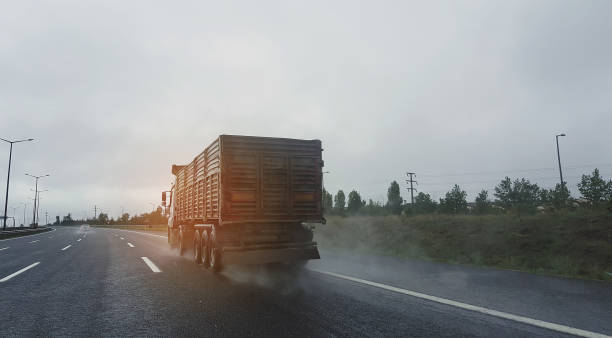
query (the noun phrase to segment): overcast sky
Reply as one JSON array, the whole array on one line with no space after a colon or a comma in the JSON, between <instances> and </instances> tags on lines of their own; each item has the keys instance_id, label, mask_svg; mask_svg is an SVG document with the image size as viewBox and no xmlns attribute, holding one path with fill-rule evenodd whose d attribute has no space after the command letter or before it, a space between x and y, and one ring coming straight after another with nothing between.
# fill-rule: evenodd
<instances>
[{"instance_id":1,"label":"overcast sky","mask_svg":"<svg viewBox=\"0 0 612 338\"><path fill-rule=\"evenodd\" d=\"M390 181L400 181L403 198L408 198L405 171L417 172L418 189L439 198L456 182L469 193L470 200L482 188L491 190L503 176L528 178L547 188L558 182L555 134L565 132L560 151L572 194L579 195L575 184L581 175L597 166L606 177L612 177L612 1L371 1L238 2L120 1L13 1L3 3L0 18L0 138L36 138L35 142L14 145L9 206L16 208L21 223L23 201L32 203L34 181L23 173L52 175L42 180L41 211L53 216L71 212L75 217L92 216L94 204L116 218L123 208L131 214L149 211L171 183L170 164L188 162L221 133L272 136L323 140L327 190L358 190L364 197L384 202ZM0 175L3 207L9 145L0 143Z\"/></svg>"}]
</instances>

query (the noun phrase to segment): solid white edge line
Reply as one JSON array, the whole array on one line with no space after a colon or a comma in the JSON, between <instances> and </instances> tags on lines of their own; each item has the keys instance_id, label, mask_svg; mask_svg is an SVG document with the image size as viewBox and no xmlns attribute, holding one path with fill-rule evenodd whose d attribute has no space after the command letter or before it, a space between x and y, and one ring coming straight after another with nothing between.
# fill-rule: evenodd
<instances>
[{"instance_id":1,"label":"solid white edge line","mask_svg":"<svg viewBox=\"0 0 612 338\"><path fill-rule=\"evenodd\" d=\"M69 245L61 249L63 251L71 247L71 245Z\"/></svg>"},{"instance_id":2,"label":"solid white edge line","mask_svg":"<svg viewBox=\"0 0 612 338\"><path fill-rule=\"evenodd\" d=\"M552 323L517 315L507 313L482 307L459 302L425 294L400 288L387 285L358 278L321 270L313 269L309 270L347 280L407 295L463 309L514 321L559 332L585 337L594 338L612 338L612 336L571 327L559 324Z\"/></svg>"},{"instance_id":3,"label":"solid white edge line","mask_svg":"<svg viewBox=\"0 0 612 338\"><path fill-rule=\"evenodd\" d=\"M52 230L39 233L32 234L21 236L16 237L12 238L4 239L0 240L1 241L7 241L12 240L21 239L33 236L42 235L52 232L58 229L54 228L52 228Z\"/></svg>"},{"instance_id":4,"label":"solid white edge line","mask_svg":"<svg viewBox=\"0 0 612 338\"><path fill-rule=\"evenodd\" d=\"M3 247L5 248L0 248L0 251L5 250L11 247Z\"/></svg>"},{"instance_id":5,"label":"solid white edge line","mask_svg":"<svg viewBox=\"0 0 612 338\"><path fill-rule=\"evenodd\" d=\"M162 271L147 257L141 257L146 264L154 273L158 273Z\"/></svg>"},{"instance_id":6,"label":"solid white edge line","mask_svg":"<svg viewBox=\"0 0 612 338\"><path fill-rule=\"evenodd\" d=\"M4 282L9 280L14 277L40 264L40 262L36 262L28 266L17 271L16 272L1 279L0 278L0 282Z\"/></svg>"},{"instance_id":7,"label":"solid white edge line","mask_svg":"<svg viewBox=\"0 0 612 338\"><path fill-rule=\"evenodd\" d=\"M127 244L128 246L133 248L134 247L135 247L133 244L128 242Z\"/></svg>"}]
</instances>

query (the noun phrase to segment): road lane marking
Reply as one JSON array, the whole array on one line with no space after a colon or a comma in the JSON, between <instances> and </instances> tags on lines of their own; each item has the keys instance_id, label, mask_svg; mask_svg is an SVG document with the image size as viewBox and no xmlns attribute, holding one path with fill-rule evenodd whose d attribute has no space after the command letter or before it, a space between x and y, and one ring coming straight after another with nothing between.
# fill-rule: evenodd
<instances>
[{"instance_id":1,"label":"road lane marking","mask_svg":"<svg viewBox=\"0 0 612 338\"><path fill-rule=\"evenodd\" d=\"M119 238L122 240L124 240L124 238L122 237Z\"/></svg>"},{"instance_id":2,"label":"road lane marking","mask_svg":"<svg viewBox=\"0 0 612 338\"><path fill-rule=\"evenodd\" d=\"M612 338L612 336L571 327L559 324L552 323L527 317L516 315L469 304L429 295L421 293L366 280L326 271L314 269L309 270L342 279L383 289L407 295L414 297L452 306L463 309L522 323L551 330L583 337L596 338Z\"/></svg>"},{"instance_id":3,"label":"road lane marking","mask_svg":"<svg viewBox=\"0 0 612 338\"><path fill-rule=\"evenodd\" d=\"M139 234L144 235L152 236L161 238L166 239L167 239L167 236L158 235L154 234L147 233L139 231L128 230L120 229L116 229L114 230L121 231L130 232ZM116 234L115 236L117 236Z\"/></svg>"},{"instance_id":4,"label":"road lane marking","mask_svg":"<svg viewBox=\"0 0 612 338\"><path fill-rule=\"evenodd\" d=\"M36 262L28 266L17 271L16 272L1 279L0 278L0 282L4 282L9 280L14 277L40 264L40 262Z\"/></svg>"},{"instance_id":5,"label":"road lane marking","mask_svg":"<svg viewBox=\"0 0 612 338\"><path fill-rule=\"evenodd\" d=\"M127 244L128 246L134 248L132 247L136 247L134 245L128 242Z\"/></svg>"},{"instance_id":6,"label":"road lane marking","mask_svg":"<svg viewBox=\"0 0 612 338\"><path fill-rule=\"evenodd\" d=\"M3 247L5 248L0 248L0 251L8 249L10 247Z\"/></svg>"},{"instance_id":7,"label":"road lane marking","mask_svg":"<svg viewBox=\"0 0 612 338\"><path fill-rule=\"evenodd\" d=\"M152 271L156 273L161 272L161 271L149 258L145 257L141 257L146 264Z\"/></svg>"},{"instance_id":8,"label":"road lane marking","mask_svg":"<svg viewBox=\"0 0 612 338\"><path fill-rule=\"evenodd\" d=\"M81 239L80 237L78 240L77 238L77 242L82 240Z\"/></svg>"},{"instance_id":9,"label":"road lane marking","mask_svg":"<svg viewBox=\"0 0 612 338\"><path fill-rule=\"evenodd\" d=\"M52 236L47 237L50 239L51 239L54 237Z\"/></svg>"},{"instance_id":10,"label":"road lane marking","mask_svg":"<svg viewBox=\"0 0 612 338\"><path fill-rule=\"evenodd\" d=\"M66 250L72 246L70 245L67 246L61 249L62 251Z\"/></svg>"},{"instance_id":11,"label":"road lane marking","mask_svg":"<svg viewBox=\"0 0 612 338\"><path fill-rule=\"evenodd\" d=\"M19 239L23 239L24 237L28 237L41 235L45 234L49 232L52 232L58 229L54 228L52 228L52 230L38 233L25 235L23 236L13 237L15 238L4 239L0 240L1 241L6 241Z\"/></svg>"},{"instance_id":12,"label":"road lane marking","mask_svg":"<svg viewBox=\"0 0 612 338\"><path fill-rule=\"evenodd\" d=\"M35 243L39 241L40 240L35 240L33 241L28 242L30 243Z\"/></svg>"}]
</instances>

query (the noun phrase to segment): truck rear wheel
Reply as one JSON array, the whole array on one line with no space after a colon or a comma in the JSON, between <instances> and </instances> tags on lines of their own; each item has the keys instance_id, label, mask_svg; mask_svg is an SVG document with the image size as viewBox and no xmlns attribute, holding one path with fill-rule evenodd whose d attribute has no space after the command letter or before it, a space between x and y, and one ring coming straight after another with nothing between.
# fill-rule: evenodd
<instances>
[{"instance_id":1,"label":"truck rear wheel","mask_svg":"<svg viewBox=\"0 0 612 338\"><path fill-rule=\"evenodd\" d=\"M186 248L185 241L184 231L182 229L180 230L179 231L178 241L179 249L179 255L181 255L181 257L184 253Z\"/></svg>"},{"instance_id":2,"label":"truck rear wheel","mask_svg":"<svg viewBox=\"0 0 612 338\"><path fill-rule=\"evenodd\" d=\"M170 247L171 248L175 248L177 243L177 230L172 228L169 228L168 231L168 240Z\"/></svg>"},{"instance_id":3,"label":"truck rear wheel","mask_svg":"<svg viewBox=\"0 0 612 338\"><path fill-rule=\"evenodd\" d=\"M210 265L211 269L215 272L220 272L222 269L222 253L216 230L215 231L214 227L210 234L210 241L209 239L210 247Z\"/></svg>"},{"instance_id":4,"label":"truck rear wheel","mask_svg":"<svg viewBox=\"0 0 612 338\"><path fill-rule=\"evenodd\" d=\"M203 230L201 236L201 248L202 262L204 266L208 268L210 265L210 243L209 234L207 230Z\"/></svg>"},{"instance_id":5,"label":"truck rear wheel","mask_svg":"<svg viewBox=\"0 0 612 338\"><path fill-rule=\"evenodd\" d=\"M195 230L194 234L193 245L194 261L197 265L202 263L202 251L200 231Z\"/></svg>"}]
</instances>

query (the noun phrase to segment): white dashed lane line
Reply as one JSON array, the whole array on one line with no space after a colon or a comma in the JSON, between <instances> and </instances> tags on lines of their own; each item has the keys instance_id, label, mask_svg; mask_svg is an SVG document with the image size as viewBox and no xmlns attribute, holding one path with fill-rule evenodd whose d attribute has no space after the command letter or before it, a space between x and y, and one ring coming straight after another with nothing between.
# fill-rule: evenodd
<instances>
[{"instance_id":1,"label":"white dashed lane line","mask_svg":"<svg viewBox=\"0 0 612 338\"><path fill-rule=\"evenodd\" d=\"M35 262L37 263L34 263L11 274L1 279L0 278L0 282L5 282L18 275L40 264L40 262Z\"/></svg>"},{"instance_id":2,"label":"white dashed lane line","mask_svg":"<svg viewBox=\"0 0 612 338\"><path fill-rule=\"evenodd\" d=\"M158 273L162 271L148 258L146 257L141 257L148 267L155 273Z\"/></svg>"},{"instance_id":3,"label":"white dashed lane line","mask_svg":"<svg viewBox=\"0 0 612 338\"><path fill-rule=\"evenodd\" d=\"M128 242L127 245L132 248L135 247L133 244Z\"/></svg>"},{"instance_id":4,"label":"white dashed lane line","mask_svg":"<svg viewBox=\"0 0 612 338\"><path fill-rule=\"evenodd\" d=\"M3 247L5 248L0 248L0 251L8 249L10 247Z\"/></svg>"},{"instance_id":5,"label":"white dashed lane line","mask_svg":"<svg viewBox=\"0 0 612 338\"><path fill-rule=\"evenodd\" d=\"M78 240L77 238L77 242L82 240L81 239L80 237Z\"/></svg>"},{"instance_id":6,"label":"white dashed lane line","mask_svg":"<svg viewBox=\"0 0 612 338\"><path fill-rule=\"evenodd\" d=\"M34 240L32 241L28 242L30 243L35 243L40 241L38 240Z\"/></svg>"},{"instance_id":7,"label":"white dashed lane line","mask_svg":"<svg viewBox=\"0 0 612 338\"><path fill-rule=\"evenodd\" d=\"M124 240L124 238L122 237L119 238L122 240Z\"/></svg>"},{"instance_id":8,"label":"white dashed lane line","mask_svg":"<svg viewBox=\"0 0 612 338\"><path fill-rule=\"evenodd\" d=\"M69 245L65 247L60 250L64 251L71 247L71 245Z\"/></svg>"}]
</instances>

